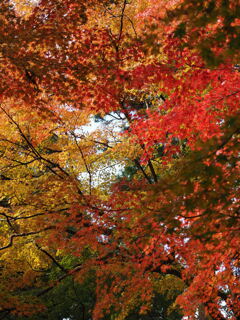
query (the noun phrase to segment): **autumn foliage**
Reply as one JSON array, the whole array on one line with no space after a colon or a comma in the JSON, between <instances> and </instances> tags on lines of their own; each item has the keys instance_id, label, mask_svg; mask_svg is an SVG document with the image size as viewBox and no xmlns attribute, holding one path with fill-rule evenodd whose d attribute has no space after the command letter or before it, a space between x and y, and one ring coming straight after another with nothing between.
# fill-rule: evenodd
<instances>
[{"instance_id":1,"label":"autumn foliage","mask_svg":"<svg viewBox=\"0 0 240 320\"><path fill-rule=\"evenodd\" d=\"M220 320L227 319L236 320L240 318L239 263L239 166L240 32L239 5L237 1L219 0L174 0L92 1L69 0L12 1L2 0L0 4L0 183L0 319L45 319L96 319L179 319Z\"/></svg>"}]
</instances>

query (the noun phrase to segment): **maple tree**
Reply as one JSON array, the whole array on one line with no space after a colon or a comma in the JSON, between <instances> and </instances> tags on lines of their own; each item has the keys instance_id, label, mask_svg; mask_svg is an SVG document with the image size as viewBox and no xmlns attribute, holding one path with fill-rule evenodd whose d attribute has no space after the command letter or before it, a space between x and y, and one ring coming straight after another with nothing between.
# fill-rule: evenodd
<instances>
[{"instance_id":1,"label":"maple tree","mask_svg":"<svg viewBox=\"0 0 240 320\"><path fill-rule=\"evenodd\" d=\"M40 318L52 311L51 317L91 317L95 319L146 319L150 317L181 319L182 315L199 320L235 319L239 317L239 151L239 114L240 76L238 63L239 35L239 7L232 1L107 1L43 0L32 4L3 0L0 6L1 32L0 61L2 75L0 86L0 155L0 229L0 287L0 318Z\"/></svg>"}]
</instances>

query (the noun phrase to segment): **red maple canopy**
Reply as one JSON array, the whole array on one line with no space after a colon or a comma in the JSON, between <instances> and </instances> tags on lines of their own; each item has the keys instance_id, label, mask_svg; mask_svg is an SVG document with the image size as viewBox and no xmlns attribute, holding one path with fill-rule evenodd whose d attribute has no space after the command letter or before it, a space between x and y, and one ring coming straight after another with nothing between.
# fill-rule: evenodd
<instances>
[{"instance_id":1,"label":"red maple canopy","mask_svg":"<svg viewBox=\"0 0 240 320\"><path fill-rule=\"evenodd\" d=\"M30 3L2 0L0 6L0 65L1 69L0 90L0 181L0 319L39 318L49 307L48 302L56 296L58 288L64 283L72 290L80 283L86 289L85 281L91 274L94 284L89 290L94 297L91 308L82 303L83 319L87 319L87 311L92 319L134 319L134 314L144 318L150 316L154 306L167 310L165 316L172 320L186 316L190 319L209 320L237 319L240 315L239 300L239 102L240 95L239 50L240 21L238 1L125 1L110 1L44 0ZM163 300L157 302L159 295Z\"/></svg>"}]
</instances>

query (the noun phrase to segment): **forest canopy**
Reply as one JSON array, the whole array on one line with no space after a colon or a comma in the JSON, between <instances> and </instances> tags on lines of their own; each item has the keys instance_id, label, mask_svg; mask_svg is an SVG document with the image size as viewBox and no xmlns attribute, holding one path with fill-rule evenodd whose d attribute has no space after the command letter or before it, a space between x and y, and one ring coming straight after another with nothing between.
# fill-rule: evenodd
<instances>
[{"instance_id":1,"label":"forest canopy","mask_svg":"<svg viewBox=\"0 0 240 320\"><path fill-rule=\"evenodd\" d=\"M30 0L0 0L0 299L0 319L19 320L33 319L134 320L237 320L240 316L239 192L240 74L240 4L235 0Z\"/></svg>"}]
</instances>

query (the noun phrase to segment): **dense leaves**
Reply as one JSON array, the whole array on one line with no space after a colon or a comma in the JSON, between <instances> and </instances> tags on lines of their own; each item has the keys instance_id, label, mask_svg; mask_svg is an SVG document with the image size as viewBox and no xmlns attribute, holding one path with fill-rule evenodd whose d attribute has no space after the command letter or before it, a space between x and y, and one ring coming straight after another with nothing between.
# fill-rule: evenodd
<instances>
[{"instance_id":1,"label":"dense leaves","mask_svg":"<svg viewBox=\"0 0 240 320\"><path fill-rule=\"evenodd\" d=\"M44 0L27 3L3 0L0 5L0 66L2 74L0 87L0 319L143 319L181 319L184 315L190 319L209 320L236 319L240 316L239 299L239 107L240 90L239 55L239 7L235 1L104 1Z\"/></svg>"}]
</instances>

